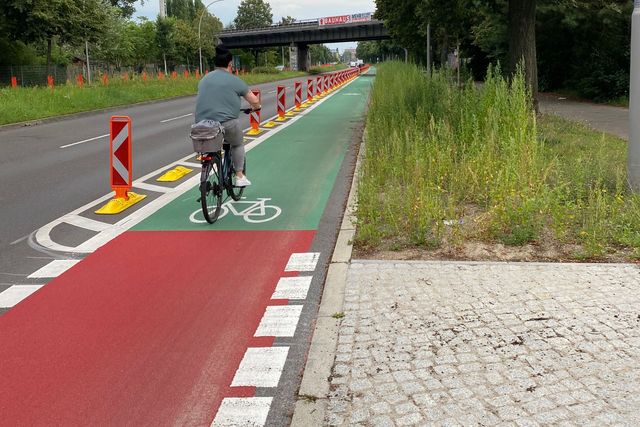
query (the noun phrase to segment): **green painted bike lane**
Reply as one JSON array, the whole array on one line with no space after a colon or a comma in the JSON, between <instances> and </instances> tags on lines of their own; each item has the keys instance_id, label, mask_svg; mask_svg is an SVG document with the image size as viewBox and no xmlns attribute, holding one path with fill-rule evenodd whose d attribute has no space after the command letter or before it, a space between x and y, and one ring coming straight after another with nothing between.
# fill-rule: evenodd
<instances>
[{"instance_id":1,"label":"green painted bike lane","mask_svg":"<svg viewBox=\"0 0 640 427\"><path fill-rule=\"evenodd\" d=\"M372 82L372 78L359 78L339 90L296 121L247 153L247 174L254 184L245 190L243 201L233 202L234 208L212 225L206 224L200 210L200 204L196 202L199 195L197 187L186 193L132 229L138 231L169 230L315 230L318 226L353 134L353 126L362 121ZM261 222L249 222L240 214L249 210L253 212L248 219ZM261 210L255 203L264 203L266 207L260 216ZM272 206L278 207L282 212L277 216L278 210Z\"/></svg>"}]
</instances>

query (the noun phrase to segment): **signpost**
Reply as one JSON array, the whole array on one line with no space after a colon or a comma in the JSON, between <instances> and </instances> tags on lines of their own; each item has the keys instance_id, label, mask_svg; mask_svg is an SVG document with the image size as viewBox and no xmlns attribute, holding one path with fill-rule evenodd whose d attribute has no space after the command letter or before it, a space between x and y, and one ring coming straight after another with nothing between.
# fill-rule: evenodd
<instances>
[{"instance_id":1,"label":"signpost","mask_svg":"<svg viewBox=\"0 0 640 427\"><path fill-rule=\"evenodd\" d=\"M630 188L635 192L640 192L640 0L635 0L632 18L631 55L630 86L630 118L629 116L630 137L628 147L628 180Z\"/></svg>"}]
</instances>

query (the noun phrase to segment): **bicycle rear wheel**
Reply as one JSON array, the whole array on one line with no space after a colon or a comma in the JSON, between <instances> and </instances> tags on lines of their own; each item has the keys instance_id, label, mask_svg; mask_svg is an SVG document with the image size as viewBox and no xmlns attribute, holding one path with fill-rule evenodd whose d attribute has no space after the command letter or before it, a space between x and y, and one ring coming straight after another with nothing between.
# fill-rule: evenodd
<instances>
[{"instance_id":1,"label":"bicycle rear wheel","mask_svg":"<svg viewBox=\"0 0 640 427\"><path fill-rule=\"evenodd\" d=\"M203 161L200 189L201 196L200 199L203 213L205 220L212 225L218 218L220 214L222 203L222 191L223 189L221 177L221 161L219 153L215 153L211 155L211 160Z\"/></svg>"},{"instance_id":2,"label":"bicycle rear wheel","mask_svg":"<svg viewBox=\"0 0 640 427\"><path fill-rule=\"evenodd\" d=\"M231 166L228 180L229 186L228 184L227 188L229 196L235 201L239 201L241 198L244 191L245 187L236 187L235 184L236 179L235 170ZM246 157L243 166L243 170L246 175Z\"/></svg>"}]
</instances>

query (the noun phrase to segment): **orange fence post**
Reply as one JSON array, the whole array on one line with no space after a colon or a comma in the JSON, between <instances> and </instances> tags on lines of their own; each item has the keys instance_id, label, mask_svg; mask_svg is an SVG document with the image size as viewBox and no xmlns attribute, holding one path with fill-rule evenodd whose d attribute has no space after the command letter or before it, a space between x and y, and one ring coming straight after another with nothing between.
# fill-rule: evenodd
<instances>
[{"instance_id":1,"label":"orange fence post","mask_svg":"<svg viewBox=\"0 0 640 427\"><path fill-rule=\"evenodd\" d=\"M142 75L142 79L145 83L147 81L148 77L148 75L146 71L143 71Z\"/></svg>"},{"instance_id":2,"label":"orange fence post","mask_svg":"<svg viewBox=\"0 0 640 427\"><path fill-rule=\"evenodd\" d=\"M171 79L175 80L176 78L177 80L177 73L176 71L172 71L171 74Z\"/></svg>"},{"instance_id":3,"label":"orange fence post","mask_svg":"<svg viewBox=\"0 0 640 427\"><path fill-rule=\"evenodd\" d=\"M210 72L209 71L207 68L205 71L205 75L206 75Z\"/></svg>"},{"instance_id":4,"label":"orange fence post","mask_svg":"<svg viewBox=\"0 0 640 427\"><path fill-rule=\"evenodd\" d=\"M128 72L126 72L122 74L122 77L123 81L127 81L129 80L129 76Z\"/></svg>"},{"instance_id":5,"label":"orange fence post","mask_svg":"<svg viewBox=\"0 0 640 427\"><path fill-rule=\"evenodd\" d=\"M250 120L251 128L246 135L253 136L259 135L263 131L259 128L260 122L260 111L252 111L250 114ZM259 101L261 101L261 90L252 90L253 94L258 97Z\"/></svg>"},{"instance_id":6,"label":"orange fence post","mask_svg":"<svg viewBox=\"0 0 640 427\"><path fill-rule=\"evenodd\" d=\"M14 76L12 76L11 79L11 86L12 88L16 88L17 86L17 78Z\"/></svg>"},{"instance_id":7,"label":"orange fence post","mask_svg":"<svg viewBox=\"0 0 640 427\"><path fill-rule=\"evenodd\" d=\"M84 84L84 78L82 74L78 74L76 78L77 84L80 88L83 88Z\"/></svg>"},{"instance_id":8,"label":"orange fence post","mask_svg":"<svg viewBox=\"0 0 640 427\"><path fill-rule=\"evenodd\" d=\"M161 70L158 74L158 80L164 80L165 76L165 75Z\"/></svg>"},{"instance_id":9,"label":"orange fence post","mask_svg":"<svg viewBox=\"0 0 640 427\"><path fill-rule=\"evenodd\" d=\"M198 69L195 71L195 75L196 79L200 79L200 71Z\"/></svg>"},{"instance_id":10,"label":"orange fence post","mask_svg":"<svg viewBox=\"0 0 640 427\"><path fill-rule=\"evenodd\" d=\"M54 77L50 75L48 75L47 78L47 83L48 87L53 88L54 86Z\"/></svg>"},{"instance_id":11,"label":"orange fence post","mask_svg":"<svg viewBox=\"0 0 640 427\"><path fill-rule=\"evenodd\" d=\"M108 76L107 74L103 74L101 77L102 84L105 86L108 86L109 80Z\"/></svg>"}]
</instances>

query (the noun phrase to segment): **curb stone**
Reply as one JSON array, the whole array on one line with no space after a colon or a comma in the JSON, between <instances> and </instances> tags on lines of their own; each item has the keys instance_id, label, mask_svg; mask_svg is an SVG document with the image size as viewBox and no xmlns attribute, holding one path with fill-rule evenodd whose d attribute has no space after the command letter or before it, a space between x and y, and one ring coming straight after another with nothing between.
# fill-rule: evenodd
<instances>
[{"instance_id":1,"label":"curb stone","mask_svg":"<svg viewBox=\"0 0 640 427\"><path fill-rule=\"evenodd\" d=\"M320 426L324 424L324 418L327 406L330 387L330 377L336 353L338 340L338 333L341 320L336 314L342 314L348 267L351 259L352 247L356 221L355 212L358 181L366 139L366 129L365 129L359 151L346 209L327 274L324 290L301 384L291 423L291 427L299 427Z\"/></svg>"}]
</instances>

